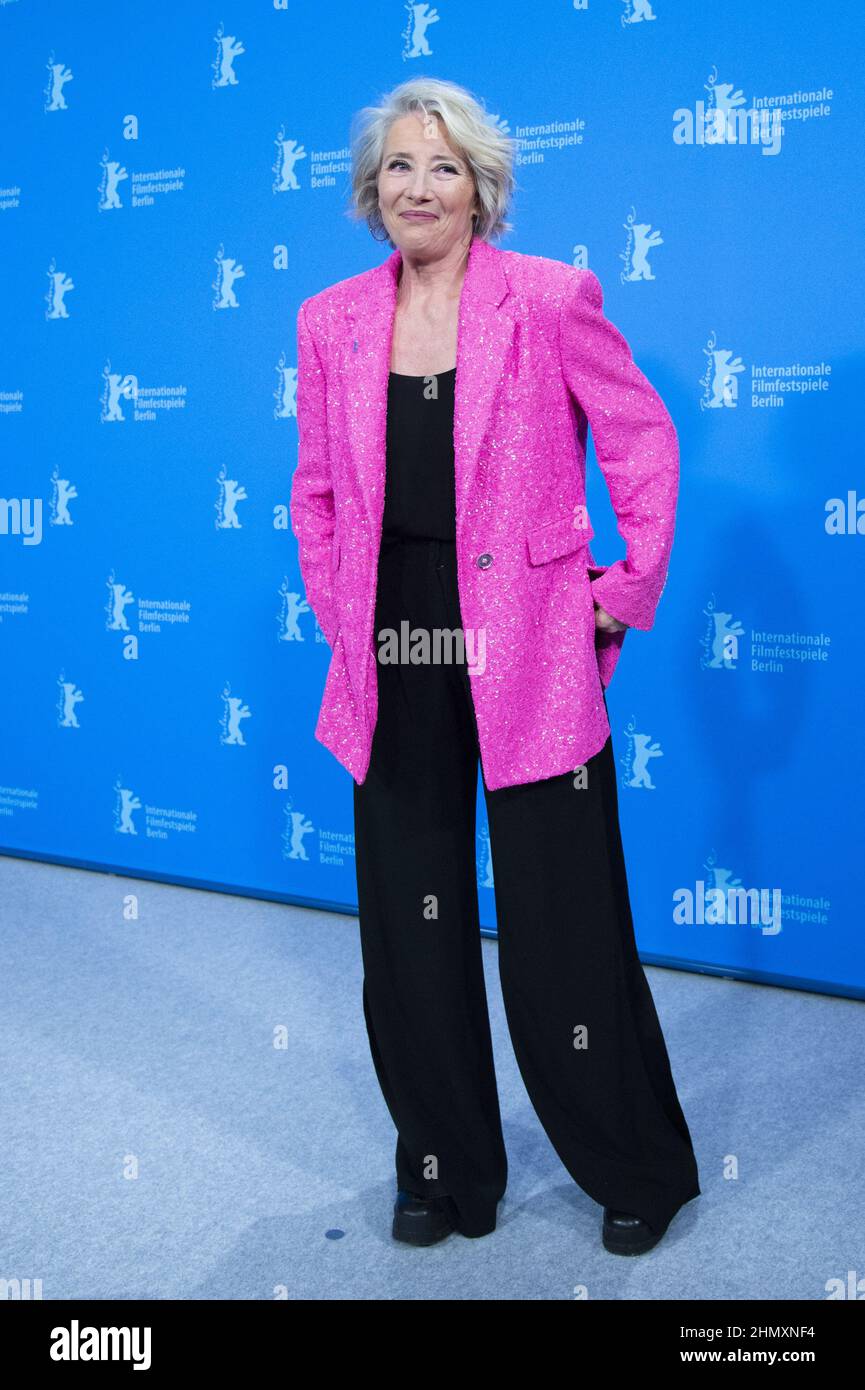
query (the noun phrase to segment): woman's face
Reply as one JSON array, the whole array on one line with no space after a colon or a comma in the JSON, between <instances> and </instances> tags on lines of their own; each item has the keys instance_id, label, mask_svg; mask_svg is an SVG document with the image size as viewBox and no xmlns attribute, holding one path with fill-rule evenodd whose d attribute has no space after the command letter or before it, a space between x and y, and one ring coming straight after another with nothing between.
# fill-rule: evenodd
<instances>
[{"instance_id":1,"label":"woman's face","mask_svg":"<svg viewBox=\"0 0 865 1390\"><path fill-rule=\"evenodd\" d=\"M379 207L389 237L401 251L422 258L437 259L455 246L466 246L471 239L473 228L471 213L478 210L473 179L468 163L449 142L442 121L434 115L426 119L419 113L399 118L392 124L386 141L378 182ZM424 217L410 217L411 212L423 212Z\"/></svg>"}]
</instances>

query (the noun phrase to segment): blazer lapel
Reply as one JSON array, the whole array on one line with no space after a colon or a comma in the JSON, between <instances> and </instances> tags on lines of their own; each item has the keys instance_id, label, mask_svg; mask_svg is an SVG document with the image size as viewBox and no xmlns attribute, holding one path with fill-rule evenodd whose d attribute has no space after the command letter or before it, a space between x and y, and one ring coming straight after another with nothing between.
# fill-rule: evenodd
<instances>
[{"instance_id":1,"label":"blazer lapel","mask_svg":"<svg viewBox=\"0 0 865 1390\"><path fill-rule=\"evenodd\" d=\"M458 540L464 503L469 494L495 396L504 374L516 326L516 308L508 287L501 250L475 236L471 244L459 303L454 411L455 472ZM361 281L346 309L346 325L343 350L346 377L349 447L374 535L380 534L386 476L387 399L397 287L402 258L399 249Z\"/></svg>"}]
</instances>

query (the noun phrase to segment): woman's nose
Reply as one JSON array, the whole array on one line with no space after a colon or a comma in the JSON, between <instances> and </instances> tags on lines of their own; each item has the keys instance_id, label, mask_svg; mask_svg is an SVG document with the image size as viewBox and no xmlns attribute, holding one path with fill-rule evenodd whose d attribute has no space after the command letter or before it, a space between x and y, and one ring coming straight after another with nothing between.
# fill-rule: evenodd
<instances>
[{"instance_id":1,"label":"woman's nose","mask_svg":"<svg viewBox=\"0 0 865 1390\"><path fill-rule=\"evenodd\" d=\"M427 176L425 172L419 171L415 174L415 178L412 182L410 191L412 196L416 198L425 198L428 192L427 185Z\"/></svg>"}]
</instances>

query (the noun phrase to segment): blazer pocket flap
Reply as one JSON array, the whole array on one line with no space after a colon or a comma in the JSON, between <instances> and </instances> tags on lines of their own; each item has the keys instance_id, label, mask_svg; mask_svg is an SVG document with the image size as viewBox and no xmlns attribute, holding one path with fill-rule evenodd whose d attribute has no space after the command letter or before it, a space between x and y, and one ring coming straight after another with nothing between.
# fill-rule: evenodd
<instances>
[{"instance_id":1,"label":"blazer pocket flap","mask_svg":"<svg viewBox=\"0 0 865 1390\"><path fill-rule=\"evenodd\" d=\"M561 518L532 529L526 533L529 557L532 564L540 564L569 554L585 546L595 533L588 518L583 526L579 522L579 517L570 512Z\"/></svg>"}]
</instances>

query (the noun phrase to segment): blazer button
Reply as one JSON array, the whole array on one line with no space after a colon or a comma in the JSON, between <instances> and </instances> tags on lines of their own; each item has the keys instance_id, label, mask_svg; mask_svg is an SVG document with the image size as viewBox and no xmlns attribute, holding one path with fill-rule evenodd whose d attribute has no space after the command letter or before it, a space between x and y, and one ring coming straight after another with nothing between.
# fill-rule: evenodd
<instances>
[{"instance_id":1,"label":"blazer button","mask_svg":"<svg viewBox=\"0 0 865 1390\"><path fill-rule=\"evenodd\" d=\"M492 555L488 553L483 553L477 559L477 564L480 568L484 569L490 566L493 561Z\"/></svg>"}]
</instances>

